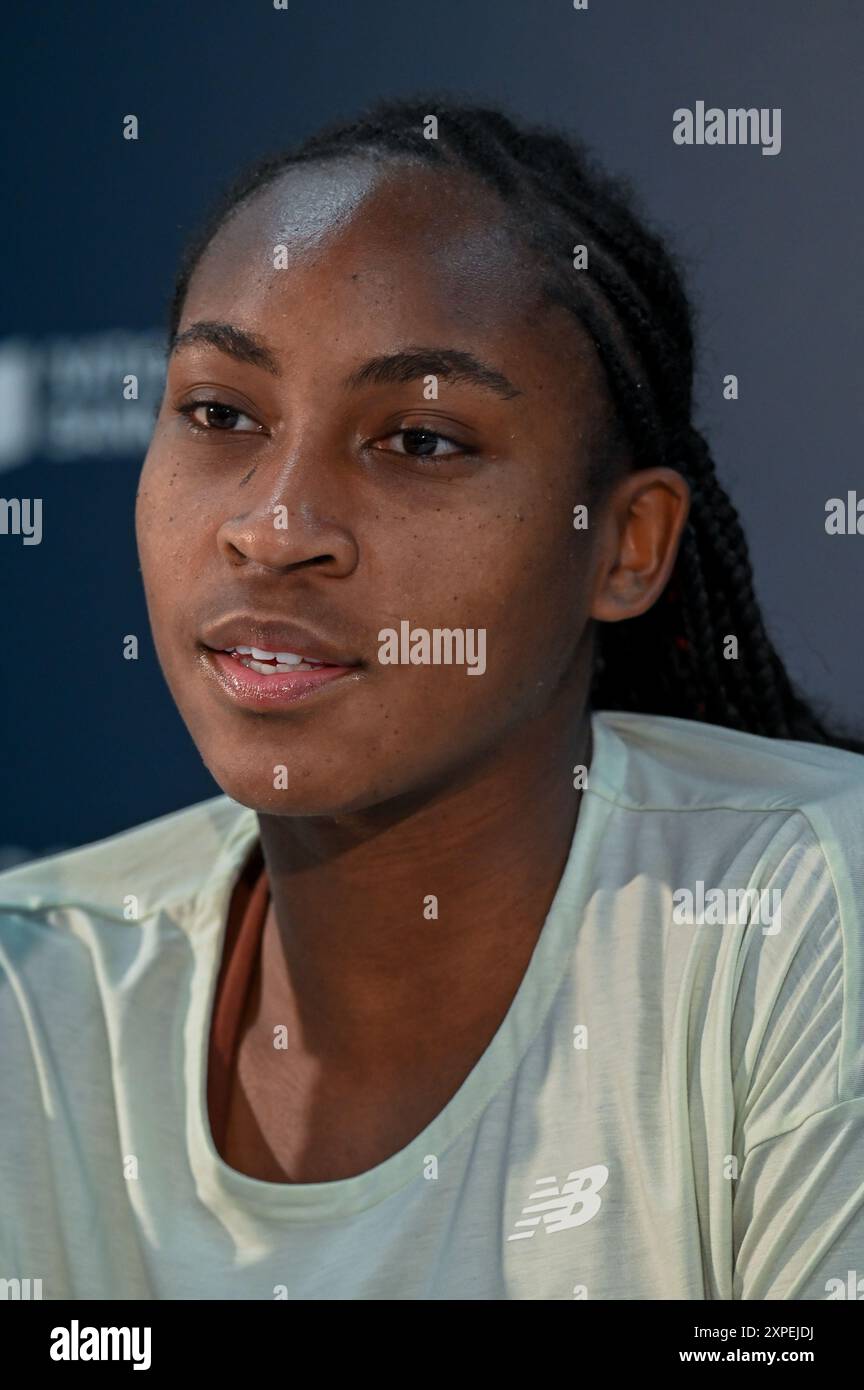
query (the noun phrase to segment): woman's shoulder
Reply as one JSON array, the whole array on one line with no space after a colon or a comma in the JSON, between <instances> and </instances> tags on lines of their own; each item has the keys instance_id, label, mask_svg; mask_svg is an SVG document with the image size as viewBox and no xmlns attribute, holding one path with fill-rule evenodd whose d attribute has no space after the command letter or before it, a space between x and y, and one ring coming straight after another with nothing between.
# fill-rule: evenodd
<instances>
[{"instance_id":1,"label":"woman's shoulder","mask_svg":"<svg viewBox=\"0 0 864 1390\"><path fill-rule=\"evenodd\" d=\"M649 809L688 810L740 809L745 812L798 810L819 819L819 809L852 815L856 820L864 816L864 756L856 752L821 744L765 737L722 726L665 716L602 710L594 713L593 724L601 752L599 784L609 783L619 801ZM613 774L605 776L603 762Z\"/></svg>"},{"instance_id":2,"label":"woman's shoulder","mask_svg":"<svg viewBox=\"0 0 864 1390\"><path fill-rule=\"evenodd\" d=\"M843 749L760 737L721 727L671 718L604 711L594 717L598 741L598 794L622 808L632 847L628 873L659 882L672 875L667 885L682 908L673 921L681 940L714 943L725 932L732 943L727 960L734 975L727 996L734 1001L732 1054L738 1112L747 1116L746 1141L753 1146L821 1109L849 1101L864 1102L864 756ZM724 923L739 923L731 935Z\"/></svg>"},{"instance_id":3,"label":"woman's shoulder","mask_svg":"<svg viewBox=\"0 0 864 1390\"><path fill-rule=\"evenodd\" d=\"M230 875L257 833L257 819L252 811L223 795L159 817L84 846L20 865L0 873L0 932L8 942L11 933L48 927L86 928L89 921L124 925L143 922L162 910L169 913L196 899L209 886Z\"/></svg>"},{"instance_id":4,"label":"woman's shoulder","mask_svg":"<svg viewBox=\"0 0 864 1390\"><path fill-rule=\"evenodd\" d=\"M718 726L666 717L604 711L594 715L598 757L597 777L589 769L588 788L623 811L622 832L628 833L629 873L640 867L657 882L672 874L671 888L696 890L691 878L711 889L740 891L745 906L758 890L768 904L782 899L783 933L747 932L747 954L757 958L764 947L783 970L782 950L816 964L830 954L837 958L848 1012L864 992L864 756L835 747L766 738Z\"/></svg>"}]
</instances>

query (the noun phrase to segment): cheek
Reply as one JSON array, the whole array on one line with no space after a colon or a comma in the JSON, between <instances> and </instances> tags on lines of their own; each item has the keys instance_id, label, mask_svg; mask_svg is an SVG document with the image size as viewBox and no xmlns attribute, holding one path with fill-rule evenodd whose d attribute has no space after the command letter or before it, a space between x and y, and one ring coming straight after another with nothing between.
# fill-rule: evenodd
<instances>
[{"instance_id":1,"label":"cheek","mask_svg":"<svg viewBox=\"0 0 864 1390\"><path fill-rule=\"evenodd\" d=\"M158 559L159 539L162 533L159 522L162 509L160 503L160 481L148 457L142 469L135 504L135 529L138 554L146 597L149 606L155 597L153 581L158 572Z\"/></svg>"},{"instance_id":2,"label":"cheek","mask_svg":"<svg viewBox=\"0 0 864 1390\"><path fill-rule=\"evenodd\" d=\"M174 476L176 471L153 444L152 444L141 470L135 506L136 535L142 562L157 547L163 523L168 510L168 501L175 485Z\"/></svg>"},{"instance_id":3,"label":"cheek","mask_svg":"<svg viewBox=\"0 0 864 1390\"><path fill-rule=\"evenodd\" d=\"M136 499L135 520L138 554L151 634L160 665L176 702L182 707L190 646L188 606L184 601L189 596L191 580L200 567L190 543L193 533L188 521L188 515L173 487L167 487L164 473L158 470L144 470Z\"/></svg>"},{"instance_id":4,"label":"cheek","mask_svg":"<svg viewBox=\"0 0 864 1390\"><path fill-rule=\"evenodd\" d=\"M150 452L142 468L135 505L135 530L143 583L149 605L158 607L175 601L183 586L187 587L193 563L192 553L201 543L204 532L204 518L200 515L201 503L184 486L180 462Z\"/></svg>"},{"instance_id":5,"label":"cheek","mask_svg":"<svg viewBox=\"0 0 864 1390\"><path fill-rule=\"evenodd\" d=\"M387 620L391 630L407 619L412 630L461 629L473 666L485 668L469 676L465 668L405 666L387 678L388 689L412 731L431 716L438 732L448 738L459 730L473 738L505 727L542 709L570 666L587 617L590 568L589 542L573 533L571 512L528 504L506 507L503 501L476 514L451 519L455 524L411 535L398 564L399 582Z\"/></svg>"},{"instance_id":6,"label":"cheek","mask_svg":"<svg viewBox=\"0 0 864 1390\"><path fill-rule=\"evenodd\" d=\"M486 627L490 649L507 653L509 661L518 650L552 656L554 649L573 646L577 625L585 623L592 566L590 542L583 533L575 534L569 509L523 504L489 508L481 515L467 515L432 541L415 535L402 564L400 590L406 611L412 598L439 623Z\"/></svg>"}]
</instances>

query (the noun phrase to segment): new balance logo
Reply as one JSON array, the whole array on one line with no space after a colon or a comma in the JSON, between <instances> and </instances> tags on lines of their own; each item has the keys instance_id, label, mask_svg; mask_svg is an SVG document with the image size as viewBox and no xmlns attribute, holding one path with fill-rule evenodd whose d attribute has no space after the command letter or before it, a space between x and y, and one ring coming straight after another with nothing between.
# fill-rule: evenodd
<instances>
[{"instance_id":1,"label":"new balance logo","mask_svg":"<svg viewBox=\"0 0 864 1390\"><path fill-rule=\"evenodd\" d=\"M531 1238L542 1221L548 1234L581 1225L590 1220L600 1210L601 1200L597 1194L606 1184L610 1172L604 1165L598 1164L570 1173L560 1188L555 1177L536 1179L535 1188L522 1212L522 1218L516 1221L514 1233L507 1237L508 1241Z\"/></svg>"}]
</instances>

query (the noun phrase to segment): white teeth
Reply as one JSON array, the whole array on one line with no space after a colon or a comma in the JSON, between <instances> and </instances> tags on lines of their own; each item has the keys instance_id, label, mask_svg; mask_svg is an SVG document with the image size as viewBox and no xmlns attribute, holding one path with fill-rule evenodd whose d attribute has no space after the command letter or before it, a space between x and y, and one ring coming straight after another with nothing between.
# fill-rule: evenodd
<instances>
[{"instance_id":1,"label":"white teeth","mask_svg":"<svg viewBox=\"0 0 864 1390\"><path fill-rule=\"evenodd\" d=\"M247 668L269 676L294 672L314 670L325 663L318 662L312 663L299 660L290 664L284 663L263 663L247 657L239 657L241 664ZM234 650L237 655L237 649Z\"/></svg>"},{"instance_id":2,"label":"white teeth","mask_svg":"<svg viewBox=\"0 0 864 1390\"><path fill-rule=\"evenodd\" d=\"M312 670L324 665L324 662L305 658L300 654L288 652L276 652L245 646L237 646L227 651L240 660L243 665L260 673L270 675L301 670Z\"/></svg>"},{"instance_id":3,"label":"white teeth","mask_svg":"<svg viewBox=\"0 0 864 1390\"><path fill-rule=\"evenodd\" d=\"M248 655L258 661L270 661L275 660L280 663L291 666L300 664L304 659L303 655L290 652L276 652L264 649L259 649L252 647L237 647L233 650L240 655Z\"/></svg>"}]
</instances>

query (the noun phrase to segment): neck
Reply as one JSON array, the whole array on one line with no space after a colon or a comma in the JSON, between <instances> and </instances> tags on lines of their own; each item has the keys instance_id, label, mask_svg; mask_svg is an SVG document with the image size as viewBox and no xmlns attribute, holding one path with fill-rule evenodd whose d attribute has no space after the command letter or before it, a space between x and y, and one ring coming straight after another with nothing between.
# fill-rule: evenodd
<instances>
[{"instance_id":1,"label":"neck","mask_svg":"<svg viewBox=\"0 0 864 1390\"><path fill-rule=\"evenodd\" d=\"M262 1025L292 1013L307 1043L323 1054L372 1060L392 1053L395 1038L421 1033L431 1041L459 1027L481 1026L485 1017L498 1014L517 988L541 931L568 856L581 796L573 787L572 767L591 761L590 719L586 710L574 716L552 710L530 730L522 726L508 744L439 791L398 807L393 804L339 819L259 817L272 900L262 943L260 1013Z\"/></svg>"}]
</instances>

